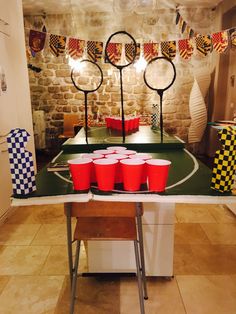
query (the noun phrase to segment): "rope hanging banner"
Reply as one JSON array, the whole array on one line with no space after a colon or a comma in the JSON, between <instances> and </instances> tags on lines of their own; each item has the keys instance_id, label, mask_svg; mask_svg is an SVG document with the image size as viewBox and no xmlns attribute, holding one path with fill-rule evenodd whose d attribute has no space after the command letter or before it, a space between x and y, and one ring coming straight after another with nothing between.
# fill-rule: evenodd
<instances>
[{"instance_id":1,"label":"rope hanging banner","mask_svg":"<svg viewBox=\"0 0 236 314\"><path fill-rule=\"evenodd\" d=\"M161 138L161 142L163 142L163 112L162 108L163 96L164 91L168 90L173 84L176 78L176 70L174 65L172 61L169 59L165 57L156 57L149 62L144 72L144 81L147 86L151 89L155 91L156 91L160 98L160 124Z\"/></svg>"},{"instance_id":2,"label":"rope hanging banner","mask_svg":"<svg viewBox=\"0 0 236 314\"><path fill-rule=\"evenodd\" d=\"M123 143L125 143L125 123L124 110L123 91L123 81L122 70L130 65L135 61L137 52L137 44L135 40L130 34L125 31L120 31L113 33L108 39L106 43L105 50L105 55L108 62L118 69L120 74L120 82L121 102L121 108L122 128L122 133ZM109 42L110 44L113 38L114 41L114 37L119 35L121 36L123 35L129 38L129 41L131 38L132 52L129 61L125 62L125 61L121 56L121 60L119 64L114 62L108 52Z\"/></svg>"},{"instance_id":3,"label":"rope hanging banner","mask_svg":"<svg viewBox=\"0 0 236 314\"><path fill-rule=\"evenodd\" d=\"M96 63L92 61L85 59L80 62L81 66L81 70L76 70L78 69L73 68L71 72L71 78L72 82L76 89L83 92L84 93L85 103L85 132L86 142L88 145L88 108L87 99L88 93L91 93L97 91L102 84L103 82L103 73L99 65ZM98 70L98 74L100 75L100 79L99 81L95 80L93 81L93 85L94 87L89 88L89 84L86 84L87 88L82 87L82 84L79 83L79 78L81 78L83 69L90 67L88 66L95 68L95 70Z\"/></svg>"}]
</instances>

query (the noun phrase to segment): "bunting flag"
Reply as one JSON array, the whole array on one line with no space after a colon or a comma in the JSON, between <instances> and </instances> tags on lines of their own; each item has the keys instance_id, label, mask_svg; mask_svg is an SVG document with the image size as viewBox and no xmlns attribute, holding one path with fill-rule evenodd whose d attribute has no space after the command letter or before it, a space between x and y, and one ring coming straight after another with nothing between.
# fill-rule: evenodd
<instances>
[{"instance_id":1,"label":"bunting flag","mask_svg":"<svg viewBox=\"0 0 236 314\"><path fill-rule=\"evenodd\" d=\"M182 17L178 10L176 10L176 25L178 25L178 23L182 34L186 31L187 34L189 38L192 38L195 34L195 32L194 31Z\"/></svg>"},{"instance_id":2,"label":"bunting flag","mask_svg":"<svg viewBox=\"0 0 236 314\"><path fill-rule=\"evenodd\" d=\"M74 38L69 38L68 48L68 52L71 57L76 60L77 59L81 58L83 55L85 47L85 40L82 40Z\"/></svg>"},{"instance_id":3,"label":"bunting flag","mask_svg":"<svg viewBox=\"0 0 236 314\"><path fill-rule=\"evenodd\" d=\"M181 16L178 10L176 12L176 24L177 26L180 20Z\"/></svg>"},{"instance_id":4,"label":"bunting flag","mask_svg":"<svg viewBox=\"0 0 236 314\"><path fill-rule=\"evenodd\" d=\"M161 49L162 55L166 57L167 58L173 60L176 55L176 41L163 41L165 42L161 42Z\"/></svg>"},{"instance_id":5,"label":"bunting flag","mask_svg":"<svg viewBox=\"0 0 236 314\"><path fill-rule=\"evenodd\" d=\"M193 53L193 47L192 43L190 39L183 39L178 41L178 45L179 53L182 58L186 60L190 59Z\"/></svg>"},{"instance_id":6,"label":"bunting flag","mask_svg":"<svg viewBox=\"0 0 236 314\"><path fill-rule=\"evenodd\" d=\"M122 48L122 44L120 43L109 43L107 47L107 53L110 60L115 64L119 62L121 58Z\"/></svg>"},{"instance_id":7,"label":"bunting flag","mask_svg":"<svg viewBox=\"0 0 236 314\"><path fill-rule=\"evenodd\" d=\"M134 55L135 51L135 47L133 43L129 43L125 44L125 55L126 59L128 62L132 62ZM140 43L135 44L137 45L135 60L138 60L140 56Z\"/></svg>"},{"instance_id":8,"label":"bunting flag","mask_svg":"<svg viewBox=\"0 0 236 314\"><path fill-rule=\"evenodd\" d=\"M87 44L87 51L88 57L91 61L96 62L100 61L102 57L103 49L103 42L95 41L88 41Z\"/></svg>"},{"instance_id":9,"label":"bunting flag","mask_svg":"<svg viewBox=\"0 0 236 314\"><path fill-rule=\"evenodd\" d=\"M227 31L223 31L221 32L215 33L211 35L212 41L213 46L214 50L220 53L224 52L227 49L228 45L228 35Z\"/></svg>"},{"instance_id":10,"label":"bunting flag","mask_svg":"<svg viewBox=\"0 0 236 314\"><path fill-rule=\"evenodd\" d=\"M147 62L151 61L154 58L158 56L158 43L144 43L143 48L144 57Z\"/></svg>"},{"instance_id":11,"label":"bunting flag","mask_svg":"<svg viewBox=\"0 0 236 314\"><path fill-rule=\"evenodd\" d=\"M205 56L210 52L212 51L212 45L211 36L209 35L197 35L197 37L195 39L196 43L196 47L201 56Z\"/></svg>"},{"instance_id":12,"label":"bunting flag","mask_svg":"<svg viewBox=\"0 0 236 314\"><path fill-rule=\"evenodd\" d=\"M29 37L29 46L32 52L36 53L42 51L44 47L46 38L46 33L41 32L33 30L30 30Z\"/></svg>"},{"instance_id":13,"label":"bunting flag","mask_svg":"<svg viewBox=\"0 0 236 314\"><path fill-rule=\"evenodd\" d=\"M227 32L229 33L230 45L231 48L236 49L236 28L232 28Z\"/></svg>"},{"instance_id":14,"label":"bunting flag","mask_svg":"<svg viewBox=\"0 0 236 314\"><path fill-rule=\"evenodd\" d=\"M54 56L58 57L59 55L64 53L66 45L66 38L65 36L55 35L52 34L51 33L49 42L50 50Z\"/></svg>"}]
</instances>

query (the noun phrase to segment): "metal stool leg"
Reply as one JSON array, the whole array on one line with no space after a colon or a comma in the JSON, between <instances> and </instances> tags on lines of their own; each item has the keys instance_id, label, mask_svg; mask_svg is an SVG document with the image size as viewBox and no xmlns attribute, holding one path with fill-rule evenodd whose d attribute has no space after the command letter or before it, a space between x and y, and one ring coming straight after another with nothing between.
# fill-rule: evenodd
<instances>
[{"instance_id":1,"label":"metal stool leg","mask_svg":"<svg viewBox=\"0 0 236 314\"><path fill-rule=\"evenodd\" d=\"M140 269L140 262L139 255L138 242L136 239L134 242L135 255L136 263L137 272L138 282L139 298L140 304L140 308L141 314L145 314L144 304L143 289L142 281L142 277Z\"/></svg>"},{"instance_id":2,"label":"metal stool leg","mask_svg":"<svg viewBox=\"0 0 236 314\"><path fill-rule=\"evenodd\" d=\"M76 291L76 287L78 271L79 258L80 250L80 241L78 240L77 242L76 251L74 267L73 272L73 278L72 283L71 296L70 313L71 314L75 313L74 312L75 297Z\"/></svg>"},{"instance_id":3,"label":"metal stool leg","mask_svg":"<svg viewBox=\"0 0 236 314\"><path fill-rule=\"evenodd\" d=\"M72 248L72 242L73 244L72 237L71 219L71 203L66 203L64 206L66 211L67 227L67 242L68 260L69 267L70 281L72 287L73 271L73 265Z\"/></svg>"},{"instance_id":4,"label":"metal stool leg","mask_svg":"<svg viewBox=\"0 0 236 314\"><path fill-rule=\"evenodd\" d=\"M145 263L144 252L143 239L142 222L141 216L137 216L137 223L138 231L139 247L140 255L141 265L141 269L144 293L144 299L147 300L148 298L147 290L146 277Z\"/></svg>"}]
</instances>

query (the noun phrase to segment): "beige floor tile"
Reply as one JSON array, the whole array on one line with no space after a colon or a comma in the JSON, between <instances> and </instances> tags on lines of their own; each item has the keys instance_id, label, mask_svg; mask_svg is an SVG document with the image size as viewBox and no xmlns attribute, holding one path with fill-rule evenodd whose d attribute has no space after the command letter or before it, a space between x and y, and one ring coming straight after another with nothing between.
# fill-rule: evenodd
<instances>
[{"instance_id":1,"label":"beige floor tile","mask_svg":"<svg viewBox=\"0 0 236 314\"><path fill-rule=\"evenodd\" d=\"M60 224L66 221L64 213L63 205L61 204L57 204L59 205L51 205L29 206L21 206L17 207L13 213L6 221L6 223L11 224L41 224L45 223L50 224L57 223L55 224Z\"/></svg>"},{"instance_id":2,"label":"beige floor tile","mask_svg":"<svg viewBox=\"0 0 236 314\"><path fill-rule=\"evenodd\" d=\"M0 274L0 294L1 294L6 285L10 279L10 276L1 276Z\"/></svg>"},{"instance_id":3,"label":"beige floor tile","mask_svg":"<svg viewBox=\"0 0 236 314\"><path fill-rule=\"evenodd\" d=\"M212 244L228 244L235 245L236 243L236 224L201 224L201 226L205 232L209 239Z\"/></svg>"},{"instance_id":4,"label":"beige floor tile","mask_svg":"<svg viewBox=\"0 0 236 314\"><path fill-rule=\"evenodd\" d=\"M41 274L44 275L68 275L69 273L68 263L67 246L52 246L46 261L42 269ZM87 261L86 254L83 244L81 247L80 253L79 268L79 272L87 272Z\"/></svg>"},{"instance_id":5,"label":"beige floor tile","mask_svg":"<svg viewBox=\"0 0 236 314\"><path fill-rule=\"evenodd\" d=\"M9 314L17 313L18 314L34 314L53 313L53 308L54 309L58 299L63 282L65 276L13 276L11 278L0 296L0 313Z\"/></svg>"},{"instance_id":6,"label":"beige floor tile","mask_svg":"<svg viewBox=\"0 0 236 314\"><path fill-rule=\"evenodd\" d=\"M0 275L32 275L39 274L43 265L46 260L50 247L48 246L5 246L1 249L0 256Z\"/></svg>"},{"instance_id":7,"label":"beige floor tile","mask_svg":"<svg viewBox=\"0 0 236 314\"><path fill-rule=\"evenodd\" d=\"M210 242L203 230L200 224L189 223L183 224L179 223L175 225L175 243L178 244L209 244Z\"/></svg>"},{"instance_id":8,"label":"beige floor tile","mask_svg":"<svg viewBox=\"0 0 236 314\"><path fill-rule=\"evenodd\" d=\"M209 210L214 217L218 223L236 223L236 216L233 212L228 209L226 205L217 205L219 206L211 207L210 206Z\"/></svg>"},{"instance_id":9,"label":"beige floor tile","mask_svg":"<svg viewBox=\"0 0 236 314\"><path fill-rule=\"evenodd\" d=\"M177 276L177 280L179 287L186 309L188 314L207 314L211 313L218 314L236 314L236 287L230 277L231 276Z\"/></svg>"},{"instance_id":10,"label":"beige floor tile","mask_svg":"<svg viewBox=\"0 0 236 314\"><path fill-rule=\"evenodd\" d=\"M75 313L86 314L120 314L120 290L119 279L115 276L96 276L94 277L79 277L77 283L77 297L75 305ZM69 278L66 276L54 314L63 314L68 313L70 302L70 297Z\"/></svg>"},{"instance_id":11,"label":"beige floor tile","mask_svg":"<svg viewBox=\"0 0 236 314\"><path fill-rule=\"evenodd\" d=\"M180 223L213 223L217 221L211 213L210 208L212 208L212 205L198 204L176 204L176 213L177 221ZM214 205L215 208L219 205Z\"/></svg>"},{"instance_id":12,"label":"beige floor tile","mask_svg":"<svg viewBox=\"0 0 236 314\"><path fill-rule=\"evenodd\" d=\"M236 274L236 246L234 245L175 245L174 256L174 275L217 275L232 274Z\"/></svg>"},{"instance_id":13,"label":"beige floor tile","mask_svg":"<svg viewBox=\"0 0 236 314\"><path fill-rule=\"evenodd\" d=\"M148 294L149 299L145 301L145 310L147 314L185 314L185 310L182 302L178 287L175 279L168 281L164 279L158 278L148 278L147 284ZM140 313L138 291L137 283L137 279L133 277L129 278L122 277L120 285L120 314Z\"/></svg>"},{"instance_id":14,"label":"beige floor tile","mask_svg":"<svg viewBox=\"0 0 236 314\"><path fill-rule=\"evenodd\" d=\"M29 245L35 236L38 231L40 227L40 224L5 224L0 227L0 244L11 245Z\"/></svg>"},{"instance_id":15,"label":"beige floor tile","mask_svg":"<svg viewBox=\"0 0 236 314\"><path fill-rule=\"evenodd\" d=\"M66 225L64 224L43 224L38 232L35 237L31 245L64 245L67 243L66 230Z\"/></svg>"}]
</instances>

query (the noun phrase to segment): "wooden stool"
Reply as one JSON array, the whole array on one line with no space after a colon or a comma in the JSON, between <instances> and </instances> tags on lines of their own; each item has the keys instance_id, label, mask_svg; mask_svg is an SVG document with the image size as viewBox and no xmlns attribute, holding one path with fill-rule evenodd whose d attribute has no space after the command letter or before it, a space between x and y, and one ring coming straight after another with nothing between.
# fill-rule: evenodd
<instances>
[{"instance_id":1,"label":"wooden stool","mask_svg":"<svg viewBox=\"0 0 236 314\"><path fill-rule=\"evenodd\" d=\"M148 299L147 292L144 256L143 241L142 224L141 217L143 214L142 203L103 202L95 201L91 201L87 203L69 203L65 204L65 213L67 217L67 228L68 250L69 267L71 283L71 293L70 314L74 313L75 296L77 280L79 259L80 247L81 240L129 241L133 241L135 254L138 283L140 306L140 310L141 314L145 314L144 303L144 299ZM72 239L71 217L76 217L77 221L73 237ZM72 249L72 242L77 241L75 258L73 262Z\"/></svg>"}]
</instances>

